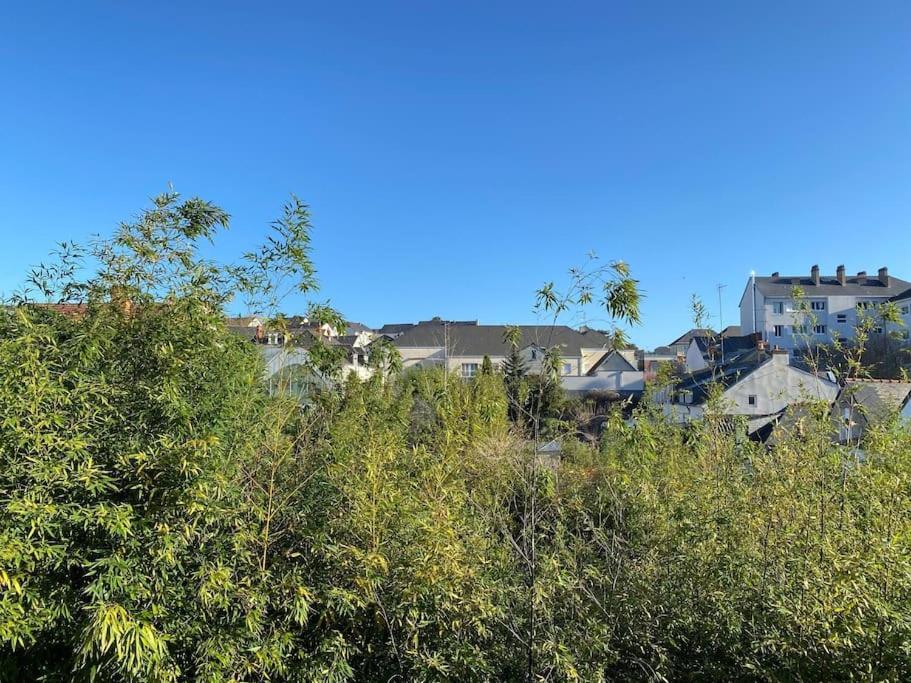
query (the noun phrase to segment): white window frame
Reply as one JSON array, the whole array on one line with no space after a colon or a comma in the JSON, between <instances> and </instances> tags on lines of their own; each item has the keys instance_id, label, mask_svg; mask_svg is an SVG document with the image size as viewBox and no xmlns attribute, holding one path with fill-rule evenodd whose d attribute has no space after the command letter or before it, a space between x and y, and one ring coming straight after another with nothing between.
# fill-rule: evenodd
<instances>
[{"instance_id":1,"label":"white window frame","mask_svg":"<svg viewBox=\"0 0 911 683\"><path fill-rule=\"evenodd\" d=\"M754 407L758 405L758 400L757 395L748 395L748 405Z\"/></svg>"},{"instance_id":2,"label":"white window frame","mask_svg":"<svg viewBox=\"0 0 911 683\"><path fill-rule=\"evenodd\" d=\"M773 314L780 315L784 314L784 302L777 301L772 303L772 310Z\"/></svg>"},{"instance_id":3,"label":"white window frame","mask_svg":"<svg viewBox=\"0 0 911 683\"><path fill-rule=\"evenodd\" d=\"M784 325L777 324L773 326L773 336L777 338L783 337L784 331Z\"/></svg>"},{"instance_id":4,"label":"white window frame","mask_svg":"<svg viewBox=\"0 0 911 683\"><path fill-rule=\"evenodd\" d=\"M818 324L814 326L814 334L819 335L827 335L827 326L824 324Z\"/></svg>"},{"instance_id":5,"label":"white window frame","mask_svg":"<svg viewBox=\"0 0 911 683\"><path fill-rule=\"evenodd\" d=\"M573 372L573 364L569 362L564 362L562 366L563 370L563 375L571 375Z\"/></svg>"},{"instance_id":6,"label":"white window frame","mask_svg":"<svg viewBox=\"0 0 911 683\"><path fill-rule=\"evenodd\" d=\"M815 300L811 302L811 310L816 311L826 311L826 302L823 300Z\"/></svg>"},{"instance_id":7,"label":"white window frame","mask_svg":"<svg viewBox=\"0 0 911 683\"><path fill-rule=\"evenodd\" d=\"M461 377L468 379L475 377L478 373L479 365L478 363L461 363Z\"/></svg>"}]
</instances>

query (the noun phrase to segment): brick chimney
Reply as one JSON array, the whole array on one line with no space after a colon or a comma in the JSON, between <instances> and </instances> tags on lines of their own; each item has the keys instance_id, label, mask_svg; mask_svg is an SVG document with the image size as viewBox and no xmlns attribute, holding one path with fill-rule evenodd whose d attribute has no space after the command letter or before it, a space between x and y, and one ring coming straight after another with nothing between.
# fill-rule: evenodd
<instances>
[{"instance_id":1,"label":"brick chimney","mask_svg":"<svg viewBox=\"0 0 911 683\"><path fill-rule=\"evenodd\" d=\"M890 287L891 282L887 267L881 267L878 272L878 278L882 284L886 287Z\"/></svg>"},{"instance_id":2,"label":"brick chimney","mask_svg":"<svg viewBox=\"0 0 911 683\"><path fill-rule=\"evenodd\" d=\"M819 286L820 282L820 271L818 265L813 265L811 269L811 278L815 286Z\"/></svg>"},{"instance_id":3,"label":"brick chimney","mask_svg":"<svg viewBox=\"0 0 911 683\"><path fill-rule=\"evenodd\" d=\"M858 284L863 285L865 285L867 280L867 275L866 271L859 271L857 275Z\"/></svg>"},{"instance_id":4,"label":"brick chimney","mask_svg":"<svg viewBox=\"0 0 911 683\"><path fill-rule=\"evenodd\" d=\"M836 275L838 283L843 286L846 284L846 273L844 265L839 265L836 271Z\"/></svg>"}]
</instances>

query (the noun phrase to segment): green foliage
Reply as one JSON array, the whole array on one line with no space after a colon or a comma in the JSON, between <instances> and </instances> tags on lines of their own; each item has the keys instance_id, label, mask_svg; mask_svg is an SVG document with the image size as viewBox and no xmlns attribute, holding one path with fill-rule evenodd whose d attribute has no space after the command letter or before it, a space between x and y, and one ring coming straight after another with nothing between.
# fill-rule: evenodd
<instances>
[{"instance_id":1,"label":"green foliage","mask_svg":"<svg viewBox=\"0 0 911 683\"><path fill-rule=\"evenodd\" d=\"M871 429L863 453L830 444L830 420L822 406L808 406L765 448L745 439L739 425L713 413L687 429L669 423L647 397L629 422L618 409L609 412L597 449L575 442L563 425L539 420L534 436L562 435L560 458L536 452L540 442L509 421L514 391L525 416L569 415L554 373L559 356L544 349L543 372L528 376L521 361L463 382L441 369L394 373L395 357L374 349L376 373L364 382L353 375L303 406L287 398L270 398L262 385L263 366L255 347L227 333L220 308L242 281L252 288L263 265L300 263L307 253L299 202L290 204L272 249L235 268L206 263L193 246L227 219L218 208L170 195L113 238L89 250L101 272L78 282L74 247L65 249L68 263L34 270L31 284L46 298L83 293L88 307L76 317L20 300L0 317L0 681L308 681L907 680L911 672L911 432L896 420ZM303 267L298 285L313 291L313 271Z\"/></svg>"}]
</instances>

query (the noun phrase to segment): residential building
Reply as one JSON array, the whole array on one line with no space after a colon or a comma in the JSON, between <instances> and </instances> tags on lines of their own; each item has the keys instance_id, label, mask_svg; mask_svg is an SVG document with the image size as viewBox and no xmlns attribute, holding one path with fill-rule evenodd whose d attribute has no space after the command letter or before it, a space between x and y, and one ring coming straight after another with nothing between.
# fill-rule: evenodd
<instances>
[{"instance_id":1,"label":"residential building","mask_svg":"<svg viewBox=\"0 0 911 683\"><path fill-rule=\"evenodd\" d=\"M562 385L565 391L571 394L579 394L595 391L610 391L618 393L622 396L641 393L644 389L644 372L638 368L635 350L611 350L604 354L600 360L593 365L585 375L579 376L567 376L562 378Z\"/></svg>"},{"instance_id":2,"label":"residential building","mask_svg":"<svg viewBox=\"0 0 911 683\"><path fill-rule=\"evenodd\" d=\"M821 275L819 267L814 265L810 270L809 276L781 276L778 272L766 277L753 276L748 281L740 301L741 329L744 334L760 333L771 346L791 350L820 343L831 343L834 339L851 340L858 321L875 307L911 290L911 283L891 276L886 267L880 268L875 278L862 271L855 276L848 276L843 265L837 267L835 275ZM806 311L799 306L793 295L795 286L802 290Z\"/></svg>"},{"instance_id":3,"label":"residential building","mask_svg":"<svg viewBox=\"0 0 911 683\"><path fill-rule=\"evenodd\" d=\"M903 324L896 329L898 336L907 341L911 339L911 288L893 297L892 302L895 304L902 319Z\"/></svg>"},{"instance_id":4,"label":"residential building","mask_svg":"<svg viewBox=\"0 0 911 683\"><path fill-rule=\"evenodd\" d=\"M685 368L687 372L696 372L713 366L736 362L737 358L746 352L764 348L765 343L759 334L726 337L722 335L711 337L705 337L699 336L693 337L685 355Z\"/></svg>"},{"instance_id":5,"label":"residential building","mask_svg":"<svg viewBox=\"0 0 911 683\"><path fill-rule=\"evenodd\" d=\"M643 372L645 381L650 381L655 379L662 364L672 363L679 364L681 357L672 347L660 346L651 351L645 350L636 350L637 368Z\"/></svg>"},{"instance_id":6,"label":"residential building","mask_svg":"<svg viewBox=\"0 0 911 683\"><path fill-rule=\"evenodd\" d=\"M858 443L872 425L889 419L896 415L911 417L911 383L897 380L867 379L847 380L837 399L833 408L833 416L838 426L838 442L843 443Z\"/></svg>"},{"instance_id":7,"label":"residential building","mask_svg":"<svg viewBox=\"0 0 911 683\"><path fill-rule=\"evenodd\" d=\"M791 404L820 400L831 404L839 393L839 385L832 379L790 365L788 351L776 350L769 355L757 350L745 355L736 362L703 370L686 376L672 388L657 396L667 415L680 423L703 418L713 386L720 391L720 409L722 414L730 416L744 416L747 420L747 431L751 435L779 416Z\"/></svg>"},{"instance_id":8,"label":"residential building","mask_svg":"<svg viewBox=\"0 0 911 683\"><path fill-rule=\"evenodd\" d=\"M485 356L489 357L494 365L502 364L511 350L506 335L509 325L481 325L473 321L446 321L435 319L417 324L392 340L401 355L404 368L419 366L443 366L465 378L474 376L479 370ZM545 350L556 348L561 356L560 375L566 377L584 377L610 350L610 340L606 335L592 331L582 333L566 326L536 325L519 326L519 350L531 373L540 372Z\"/></svg>"},{"instance_id":9,"label":"residential building","mask_svg":"<svg viewBox=\"0 0 911 683\"><path fill-rule=\"evenodd\" d=\"M715 337L719 334L710 328L693 328L682 335L667 346L676 354L681 357L685 356L693 338L698 337Z\"/></svg>"}]
</instances>

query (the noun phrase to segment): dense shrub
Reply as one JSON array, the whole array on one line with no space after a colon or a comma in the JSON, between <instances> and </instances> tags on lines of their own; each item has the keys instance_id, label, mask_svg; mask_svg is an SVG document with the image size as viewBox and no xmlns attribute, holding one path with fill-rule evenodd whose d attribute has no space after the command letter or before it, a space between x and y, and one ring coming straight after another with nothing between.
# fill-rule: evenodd
<instances>
[{"instance_id":1,"label":"dense shrub","mask_svg":"<svg viewBox=\"0 0 911 683\"><path fill-rule=\"evenodd\" d=\"M259 355L225 329L220 309L228 288L258 282L251 270L226 275L201 261L192 245L227 219L212 206L168 196L99 252L102 272L78 287L89 305L75 316L19 301L0 316L0 679L129 681L650 680L906 680L911 673L911 434L896 421L873 430L861 452L830 444L824 410L808 409L766 449L714 414L688 431L667 423L647 399L629 422L618 409L607 414L597 448L565 438L560 464L540 459L526 433L511 426L504 377L487 372L468 382L436 370L348 381L302 405L263 392ZM284 224L305 228L305 216L295 204ZM274 265L278 251L261 259Z\"/></svg>"}]
</instances>

